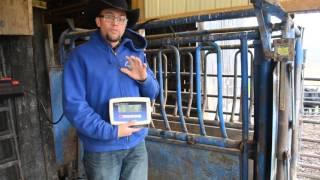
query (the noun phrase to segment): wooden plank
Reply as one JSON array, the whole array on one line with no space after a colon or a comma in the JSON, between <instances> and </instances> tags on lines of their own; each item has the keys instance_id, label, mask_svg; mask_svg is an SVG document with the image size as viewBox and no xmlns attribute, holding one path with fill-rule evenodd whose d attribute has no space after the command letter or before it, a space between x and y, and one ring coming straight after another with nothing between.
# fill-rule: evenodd
<instances>
[{"instance_id":1,"label":"wooden plank","mask_svg":"<svg viewBox=\"0 0 320 180\"><path fill-rule=\"evenodd\" d=\"M33 30L32 9L32 0L1 0L0 7L0 35L33 35Z\"/></svg>"},{"instance_id":2,"label":"wooden plank","mask_svg":"<svg viewBox=\"0 0 320 180\"><path fill-rule=\"evenodd\" d=\"M47 72L49 72L49 68L52 67L58 66L58 64L60 63L56 62L54 54L54 48L53 37L52 24L46 24L46 33L45 44L45 48L46 62Z\"/></svg>"},{"instance_id":3,"label":"wooden plank","mask_svg":"<svg viewBox=\"0 0 320 180\"><path fill-rule=\"evenodd\" d=\"M37 98L41 99L45 107L49 107L50 101L50 95L47 93L50 91L49 86L48 72L45 53L45 42L44 40L47 36L47 31L46 27L43 23L43 19L45 14L44 10L36 8L33 9L34 17L34 36L32 36L33 58L34 69L35 79L31 79L35 84L35 89L31 88L31 89L37 96ZM47 178L44 179L53 179L56 173L56 165L53 138L52 128L48 125L46 117L42 112L41 107L38 103L38 121L33 130L36 131L36 128L40 128L39 135L41 136L36 138L42 143L33 148L40 147L42 149L33 150L40 152L36 160L35 158L35 167L45 172L40 173ZM51 112L51 108L46 108L46 112ZM49 38L52 35L48 35ZM37 179L35 178L29 178L32 179ZM38 178L41 179L45 178ZM36 174L33 175L36 176Z\"/></svg>"},{"instance_id":4,"label":"wooden plank","mask_svg":"<svg viewBox=\"0 0 320 180\"><path fill-rule=\"evenodd\" d=\"M38 8L43 9L47 9L47 3L45 1L37 0L32 0L32 6Z\"/></svg>"}]
</instances>

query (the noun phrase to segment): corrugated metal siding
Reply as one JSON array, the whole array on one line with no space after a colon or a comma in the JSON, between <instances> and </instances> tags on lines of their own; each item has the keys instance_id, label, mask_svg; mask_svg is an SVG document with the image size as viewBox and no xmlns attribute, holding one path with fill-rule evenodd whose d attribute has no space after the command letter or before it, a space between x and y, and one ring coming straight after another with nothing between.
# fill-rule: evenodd
<instances>
[{"instance_id":1,"label":"corrugated metal siding","mask_svg":"<svg viewBox=\"0 0 320 180\"><path fill-rule=\"evenodd\" d=\"M162 16L168 15L170 14L174 14L172 10L173 10L172 1L173 0L160 0L159 3L159 15Z\"/></svg>"},{"instance_id":2,"label":"corrugated metal siding","mask_svg":"<svg viewBox=\"0 0 320 180\"><path fill-rule=\"evenodd\" d=\"M225 8L242 6L246 6L250 4L250 0L144 0L145 6L145 18L152 18L160 16L168 16L182 13L199 11L204 10L212 10L216 8Z\"/></svg>"},{"instance_id":3,"label":"corrugated metal siding","mask_svg":"<svg viewBox=\"0 0 320 180\"><path fill-rule=\"evenodd\" d=\"M232 7L245 6L249 5L250 4L250 0L232 0L231 5Z\"/></svg>"},{"instance_id":4,"label":"corrugated metal siding","mask_svg":"<svg viewBox=\"0 0 320 180\"><path fill-rule=\"evenodd\" d=\"M208 9L214 9L216 6L216 1L214 0L201 0L201 4L200 2L201 6L201 10Z\"/></svg>"},{"instance_id":5,"label":"corrugated metal siding","mask_svg":"<svg viewBox=\"0 0 320 180\"><path fill-rule=\"evenodd\" d=\"M159 9L160 11L159 4L159 0L147 0L143 1L145 2L145 18L147 18L158 17L159 15Z\"/></svg>"},{"instance_id":6,"label":"corrugated metal siding","mask_svg":"<svg viewBox=\"0 0 320 180\"><path fill-rule=\"evenodd\" d=\"M216 7L217 9L222 8L227 8L232 7L231 4L232 4L232 0L216 0Z\"/></svg>"},{"instance_id":7,"label":"corrugated metal siding","mask_svg":"<svg viewBox=\"0 0 320 180\"><path fill-rule=\"evenodd\" d=\"M198 11L202 9L199 8L201 7L199 1L193 0L186 0L186 12Z\"/></svg>"},{"instance_id":8,"label":"corrugated metal siding","mask_svg":"<svg viewBox=\"0 0 320 180\"><path fill-rule=\"evenodd\" d=\"M237 7L242 7L251 5L250 0L144 0L145 5L144 9L145 13L145 17L146 19L151 18L153 18L161 16L168 16L180 14L185 13L201 11L208 10L212 10L224 8L225 9ZM289 1L293 1L291 0L280 0L280 2Z\"/></svg>"},{"instance_id":9,"label":"corrugated metal siding","mask_svg":"<svg viewBox=\"0 0 320 180\"><path fill-rule=\"evenodd\" d=\"M186 9L186 0L172 0L173 14L175 14L184 13Z\"/></svg>"}]
</instances>

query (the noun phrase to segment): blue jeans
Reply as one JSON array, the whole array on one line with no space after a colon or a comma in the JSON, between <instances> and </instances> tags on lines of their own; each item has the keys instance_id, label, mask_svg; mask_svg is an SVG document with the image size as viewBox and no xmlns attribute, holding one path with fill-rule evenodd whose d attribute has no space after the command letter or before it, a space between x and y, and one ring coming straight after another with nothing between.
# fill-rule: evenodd
<instances>
[{"instance_id":1,"label":"blue jeans","mask_svg":"<svg viewBox=\"0 0 320 180\"><path fill-rule=\"evenodd\" d=\"M143 142L139 144L135 147L127 150L123 150L107 152L84 152L84 165L86 172L88 180L147 180L148 176L148 158L146 148L144 140Z\"/></svg>"}]
</instances>

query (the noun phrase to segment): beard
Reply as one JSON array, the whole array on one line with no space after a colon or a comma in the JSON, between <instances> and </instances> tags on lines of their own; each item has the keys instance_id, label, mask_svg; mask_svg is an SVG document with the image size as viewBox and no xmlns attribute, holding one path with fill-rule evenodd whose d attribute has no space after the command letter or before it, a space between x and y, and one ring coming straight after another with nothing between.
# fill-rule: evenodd
<instances>
[{"instance_id":1,"label":"beard","mask_svg":"<svg viewBox=\"0 0 320 180\"><path fill-rule=\"evenodd\" d=\"M121 36L119 35L112 35L107 33L105 36L105 39L110 42L114 42L112 43L116 42L119 42L121 40Z\"/></svg>"}]
</instances>

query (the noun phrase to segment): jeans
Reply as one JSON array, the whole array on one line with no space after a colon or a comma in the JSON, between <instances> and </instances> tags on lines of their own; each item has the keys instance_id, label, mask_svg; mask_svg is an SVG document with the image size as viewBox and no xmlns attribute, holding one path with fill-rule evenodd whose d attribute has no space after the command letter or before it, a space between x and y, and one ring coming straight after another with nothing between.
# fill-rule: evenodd
<instances>
[{"instance_id":1,"label":"jeans","mask_svg":"<svg viewBox=\"0 0 320 180\"><path fill-rule=\"evenodd\" d=\"M147 180L148 176L148 158L146 148L144 140L143 142L139 144L135 147L127 150L123 150L107 152L84 152L84 165L88 179L89 180Z\"/></svg>"}]
</instances>

